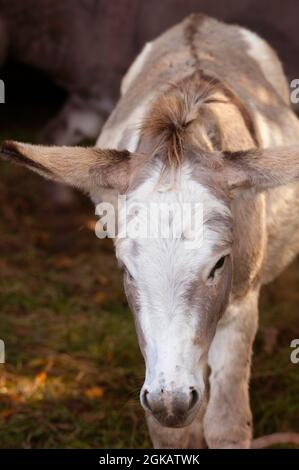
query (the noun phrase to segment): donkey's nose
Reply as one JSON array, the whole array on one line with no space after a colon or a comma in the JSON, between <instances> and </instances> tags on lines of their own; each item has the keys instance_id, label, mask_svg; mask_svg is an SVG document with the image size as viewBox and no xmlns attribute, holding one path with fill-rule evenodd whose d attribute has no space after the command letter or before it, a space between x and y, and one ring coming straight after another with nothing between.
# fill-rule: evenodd
<instances>
[{"instance_id":1,"label":"donkey's nose","mask_svg":"<svg viewBox=\"0 0 299 470\"><path fill-rule=\"evenodd\" d=\"M186 391L182 391L182 389L168 391L162 388L154 392L144 389L141 394L141 403L145 410L151 413L163 426L172 427L181 427L185 426L191 422L200 404L200 395L195 387L190 387Z\"/></svg>"}]
</instances>

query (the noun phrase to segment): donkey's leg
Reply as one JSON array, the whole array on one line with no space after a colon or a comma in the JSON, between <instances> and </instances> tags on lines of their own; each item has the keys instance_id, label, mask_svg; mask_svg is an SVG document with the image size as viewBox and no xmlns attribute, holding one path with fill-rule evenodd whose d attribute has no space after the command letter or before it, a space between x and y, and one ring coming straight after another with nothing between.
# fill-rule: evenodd
<instances>
[{"instance_id":1,"label":"donkey's leg","mask_svg":"<svg viewBox=\"0 0 299 470\"><path fill-rule=\"evenodd\" d=\"M206 448L207 446L204 438L203 429L203 415L206 408L204 403L199 412L191 424L183 428L170 428L162 426L151 416L147 414L147 422L151 438L154 448L161 449L186 449L188 448L193 449Z\"/></svg>"},{"instance_id":2,"label":"donkey's leg","mask_svg":"<svg viewBox=\"0 0 299 470\"><path fill-rule=\"evenodd\" d=\"M242 301L230 305L219 323L216 333L209 352L209 364L211 369L210 380L210 395L206 413L204 419L204 430L207 443L210 448L250 448L252 433L252 417L250 409L248 384L250 373L252 346L257 327L258 317L258 292L251 291Z\"/></svg>"}]
</instances>

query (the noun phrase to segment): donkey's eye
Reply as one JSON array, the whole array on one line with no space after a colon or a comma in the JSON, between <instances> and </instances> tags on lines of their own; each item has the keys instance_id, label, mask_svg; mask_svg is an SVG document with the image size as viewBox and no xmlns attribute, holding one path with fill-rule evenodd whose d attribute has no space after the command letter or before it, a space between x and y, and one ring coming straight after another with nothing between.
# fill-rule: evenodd
<instances>
[{"instance_id":1,"label":"donkey's eye","mask_svg":"<svg viewBox=\"0 0 299 470\"><path fill-rule=\"evenodd\" d=\"M222 256L217 262L211 271L209 275L208 279L213 279L217 270L219 270L224 264L226 257L227 256Z\"/></svg>"}]
</instances>

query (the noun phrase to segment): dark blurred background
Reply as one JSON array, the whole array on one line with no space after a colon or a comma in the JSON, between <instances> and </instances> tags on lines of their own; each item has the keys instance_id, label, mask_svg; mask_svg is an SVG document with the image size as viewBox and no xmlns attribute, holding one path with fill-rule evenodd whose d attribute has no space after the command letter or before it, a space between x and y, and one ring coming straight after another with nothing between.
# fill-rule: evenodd
<instances>
[{"instance_id":1,"label":"dark blurred background","mask_svg":"<svg viewBox=\"0 0 299 470\"><path fill-rule=\"evenodd\" d=\"M73 447L146 447L150 444L137 394L143 379L144 367L135 336L134 326L122 289L121 278L114 259L113 248L110 240L98 240L94 233L94 209L85 198L78 195L65 206L54 200L45 181L23 169L0 163L0 336L6 343L7 364L0 366L0 447ZM4 80L6 89L6 104L0 104L0 139L13 139L51 143L94 143L102 125L118 98L121 77L144 44L191 13L200 11L220 19L248 27L269 41L278 52L289 80L299 77L299 2L295 0L229 0L225 1L207 0L0 0L0 78ZM299 368L290 362L290 341L299 337L298 307L299 303L299 264L296 260L282 276L264 290L261 299L261 326L255 343L251 392L256 435L279 431L299 431ZM87 115L93 124L89 129L81 125Z\"/></svg>"},{"instance_id":2,"label":"dark blurred background","mask_svg":"<svg viewBox=\"0 0 299 470\"><path fill-rule=\"evenodd\" d=\"M297 0L287 0L283 3L279 0L227 0L223 1L213 0L120 0L116 1L102 0L0 0L0 54L1 76L6 84L6 99L5 114L1 113L0 125L5 125L12 112L14 122L19 125L24 114L38 121L37 131L41 131L48 118L56 116L56 121L39 137L43 141L53 143L61 140L67 143L81 140L85 137L95 138L103 122L98 122L91 135L67 134L71 109L94 112L106 118L118 98L121 78L144 44L194 11L201 11L225 21L248 27L262 36L276 49L282 61L289 80L299 77L299 32L298 25L299 5ZM47 104L48 114L44 109Z\"/></svg>"}]
</instances>

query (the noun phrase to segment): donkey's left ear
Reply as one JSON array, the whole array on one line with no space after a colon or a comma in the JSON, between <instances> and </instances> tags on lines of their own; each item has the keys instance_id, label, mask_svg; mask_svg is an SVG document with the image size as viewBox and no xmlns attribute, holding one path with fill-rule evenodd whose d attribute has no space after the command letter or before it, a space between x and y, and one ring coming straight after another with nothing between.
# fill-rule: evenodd
<instances>
[{"instance_id":1,"label":"donkey's left ear","mask_svg":"<svg viewBox=\"0 0 299 470\"><path fill-rule=\"evenodd\" d=\"M22 165L40 174L46 178L75 187L89 193L96 187L107 187L115 189L121 192L126 190L128 184L131 155L128 151L104 150L92 147L87 148L79 147L55 146L47 147L49 146L32 145L11 141L5 141L0 149L0 156L5 159Z\"/></svg>"},{"instance_id":2,"label":"donkey's left ear","mask_svg":"<svg viewBox=\"0 0 299 470\"><path fill-rule=\"evenodd\" d=\"M224 152L224 163L227 175L229 188L234 192L250 189L258 191L262 191L266 189L283 185L299 180L299 145L297 146L291 146L261 149L254 149L246 151L232 152Z\"/></svg>"}]
</instances>

